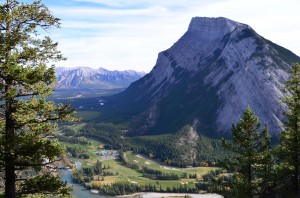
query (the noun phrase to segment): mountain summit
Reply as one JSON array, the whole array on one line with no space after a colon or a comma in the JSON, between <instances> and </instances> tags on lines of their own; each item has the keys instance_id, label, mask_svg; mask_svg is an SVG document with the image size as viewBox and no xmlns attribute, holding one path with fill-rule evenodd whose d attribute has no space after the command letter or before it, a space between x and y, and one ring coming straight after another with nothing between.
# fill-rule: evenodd
<instances>
[{"instance_id":1,"label":"mountain summit","mask_svg":"<svg viewBox=\"0 0 300 198\"><path fill-rule=\"evenodd\" d=\"M134 83L123 92L107 99L106 105L102 112L110 112L110 117L120 116L125 121L130 120L131 134L151 134L174 133L186 125L192 125L197 132L211 136L219 134L229 134L232 122L237 122L245 109L249 105L263 123L267 123L271 133L276 134L282 130L284 118L282 114L284 107L281 100L284 96L282 91L284 83L288 76L287 72L293 62L300 62L300 58L290 51L264 38L255 32L250 26L221 17L217 18L196 17L191 20L188 30L173 46L159 54L156 64L150 73ZM112 114L112 108L116 109Z\"/></svg>"},{"instance_id":2,"label":"mountain summit","mask_svg":"<svg viewBox=\"0 0 300 198\"><path fill-rule=\"evenodd\" d=\"M58 82L61 88L70 88L101 89L125 88L129 86L133 82L139 79L146 74L143 72L137 72L132 70L118 71L116 70L112 71L102 68L95 69L87 67L77 67L73 68L63 67L58 67L55 69Z\"/></svg>"}]
</instances>

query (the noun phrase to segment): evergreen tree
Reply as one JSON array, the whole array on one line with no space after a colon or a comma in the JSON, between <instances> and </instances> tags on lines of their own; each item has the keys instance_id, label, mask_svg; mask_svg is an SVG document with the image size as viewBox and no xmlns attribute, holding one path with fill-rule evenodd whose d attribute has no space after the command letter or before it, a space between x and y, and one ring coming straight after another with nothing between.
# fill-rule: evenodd
<instances>
[{"instance_id":1,"label":"evergreen tree","mask_svg":"<svg viewBox=\"0 0 300 198\"><path fill-rule=\"evenodd\" d=\"M257 176L260 180L258 187L260 188L259 196L264 198L269 197L274 197L275 193L274 187L275 189L276 185L276 172L274 168L274 158L272 153L271 144L271 137L268 131L268 127L266 124L261 134L260 146L258 156L259 154L259 165L256 167L258 168L257 172Z\"/></svg>"},{"instance_id":2,"label":"evergreen tree","mask_svg":"<svg viewBox=\"0 0 300 198\"><path fill-rule=\"evenodd\" d=\"M285 130L279 135L280 141L278 148L279 154L279 158L281 170L287 178L281 180L289 183L285 183L285 187L291 186L291 191L293 192L293 196L298 197L300 196L299 184L300 170L299 172L300 158L300 66L298 63L293 65L290 72L291 76L286 82L286 91L289 95L283 100L287 106L287 110L285 113L287 120Z\"/></svg>"},{"instance_id":3,"label":"evergreen tree","mask_svg":"<svg viewBox=\"0 0 300 198\"><path fill-rule=\"evenodd\" d=\"M4 175L5 184L4 197L9 198L17 197L28 194L69 194L69 189L64 182L60 181L60 178L51 173L45 166L60 159L58 157L64 151L63 147L59 145L58 140L51 140L47 137L52 135L56 128L55 120L72 120L73 109L68 105L56 105L51 101L45 99L54 92L54 84L56 80L54 66L48 67L45 65L64 59L61 54L57 49L57 43L53 42L49 36L42 37L39 33L53 27L60 27L59 19L55 18L50 12L47 7L38 0L30 4L26 3L21 3L16 0L5 0L0 5L0 170ZM22 174L25 170L32 172L32 177L27 177Z\"/></svg>"},{"instance_id":4,"label":"evergreen tree","mask_svg":"<svg viewBox=\"0 0 300 198\"><path fill-rule=\"evenodd\" d=\"M223 190L229 190L229 192L222 192L231 197L238 197L240 198L247 197L251 198L259 195L260 191L261 178L258 177L258 172L261 167L262 160L266 160L268 155L268 146L269 136L267 128L260 134L259 130L260 128L260 123L258 119L252 111L250 107L247 108L239 122L236 125L232 124L232 141L233 142L229 143L223 140L224 147L233 153L232 158L231 158L223 164L225 169L232 174L232 180L229 182L225 182L226 187L215 187ZM220 183L223 185L223 182Z\"/></svg>"}]
</instances>

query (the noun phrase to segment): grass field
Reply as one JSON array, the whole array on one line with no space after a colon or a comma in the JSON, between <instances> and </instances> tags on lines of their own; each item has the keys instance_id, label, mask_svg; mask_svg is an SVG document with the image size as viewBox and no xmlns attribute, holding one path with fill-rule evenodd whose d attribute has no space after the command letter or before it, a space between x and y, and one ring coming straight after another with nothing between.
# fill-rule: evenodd
<instances>
[{"instance_id":1,"label":"grass field","mask_svg":"<svg viewBox=\"0 0 300 198\"><path fill-rule=\"evenodd\" d=\"M76 132L78 132L87 124L85 123L78 123L80 124L75 124L68 126L70 129Z\"/></svg>"},{"instance_id":2,"label":"grass field","mask_svg":"<svg viewBox=\"0 0 300 198\"><path fill-rule=\"evenodd\" d=\"M154 180L142 177L142 174L135 170L127 167L119 160L106 160L102 161L103 166L109 167L109 171L115 173L119 174L116 176L108 176L104 177L104 181L91 181L99 184L110 184L114 182L123 182L127 181L132 183L144 185L149 184L155 185L158 190L160 188L165 189L168 187L172 188L174 186L186 185L189 187L194 187L196 179L167 180ZM217 168L209 167L181 168L170 167L158 164L158 163L141 155L137 155L131 152L125 152L125 156L128 162L137 164L142 167L145 166L152 169L159 170L165 173L174 173L180 175L184 173L195 174L196 172L197 177L201 177L201 175L205 174L212 170L214 170ZM94 153L105 145L101 142L94 140L88 139L91 143L91 145L79 145L63 142L62 143L63 145L71 147L76 147L86 151L89 155L91 159L73 159L76 161L80 161L83 165L87 165L95 163L96 161L101 159Z\"/></svg>"},{"instance_id":3,"label":"grass field","mask_svg":"<svg viewBox=\"0 0 300 198\"><path fill-rule=\"evenodd\" d=\"M104 181L98 181L95 183L104 184L109 184L115 182L123 182L127 181L132 183L144 185L149 184L156 185L156 188L159 189L161 185L161 189L165 189L168 187L178 186L182 185L186 185L189 187L193 187L194 185L195 179L191 179L171 180L152 180L141 176L143 175L135 170L125 167L120 161L114 160L108 160L101 163L106 166L110 165L110 171L114 172L118 172L120 174L117 176L111 176L105 177Z\"/></svg>"},{"instance_id":4,"label":"grass field","mask_svg":"<svg viewBox=\"0 0 300 198\"><path fill-rule=\"evenodd\" d=\"M91 142L91 145L83 145L75 144L67 142L61 142L61 144L62 144L69 147L74 148L79 148L86 151L87 153L90 157L90 159L74 159L74 160L82 162L83 165L91 164L97 162L95 161L100 160L99 156L98 156L94 153L96 152L100 149L98 148L103 148L104 144L101 142L95 140L89 139L87 140Z\"/></svg>"},{"instance_id":5,"label":"grass field","mask_svg":"<svg viewBox=\"0 0 300 198\"><path fill-rule=\"evenodd\" d=\"M159 170L165 173L173 173L181 175L184 173L194 174L196 173L199 177L204 174L212 170L218 169L214 167L201 167L185 168L169 167L171 166L160 165L156 162L155 161L141 155L137 155L132 153L133 152L127 152L125 153L126 154L125 156L128 162L131 163L136 164L142 167L143 166L147 167L152 169Z\"/></svg>"}]
</instances>

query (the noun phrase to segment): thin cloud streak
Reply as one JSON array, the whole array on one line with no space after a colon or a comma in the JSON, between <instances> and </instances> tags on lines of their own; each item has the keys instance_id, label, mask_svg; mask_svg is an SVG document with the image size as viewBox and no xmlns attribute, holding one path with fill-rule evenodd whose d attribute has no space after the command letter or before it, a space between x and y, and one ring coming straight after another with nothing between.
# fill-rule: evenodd
<instances>
[{"instance_id":1,"label":"thin cloud streak","mask_svg":"<svg viewBox=\"0 0 300 198\"><path fill-rule=\"evenodd\" d=\"M98 17L103 16L107 18L110 16L118 17L125 16L136 16L138 15L146 17L159 16L166 16L167 10L166 8L162 7L155 7L143 9L134 9L118 10L114 9L94 8L86 7L82 8L78 8L76 7L70 8L52 7L52 11L56 14L60 16L69 17L79 18L84 19L89 18L92 20L94 19L89 17Z\"/></svg>"},{"instance_id":2,"label":"thin cloud streak","mask_svg":"<svg viewBox=\"0 0 300 198\"><path fill-rule=\"evenodd\" d=\"M158 53L172 46L185 32L192 17L197 16L216 17L223 16L239 22L248 24L264 37L291 50L297 54L300 55L299 21L300 15L297 10L300 6L299 0L270 0L260 1L256 0L250 1L226 0L215 1L189 0L185 1L177 0L156 1L144 0L105 1L107 0L77 0L81 5L62 7L55 6L50 8L56 16L62 18L62 29L55 32L54 37L60 43L60 47L64 54L70 58L61 65L73 66L84 65L94 67L105 67L118 70L131 69L150 71L155 64Z\"/></svg>"},{"instance_id":3,"label":"thin cloud streak","mask_svg":"<svg viewBox=\"0 0 300 198\"><path fill-rule=\"evenodd\" d=\"M203 0L185 0L187 1L179 0L163 0L165 1L157 0L75 0L78 2L86 2L95 3L118 8L122 7L139 6L143 5L144 6L160 6L177 7L181 8L190 7L209 4L216 2L224 2L228 0L209 0L211 1Z\"/></svg>"}]
</instances>

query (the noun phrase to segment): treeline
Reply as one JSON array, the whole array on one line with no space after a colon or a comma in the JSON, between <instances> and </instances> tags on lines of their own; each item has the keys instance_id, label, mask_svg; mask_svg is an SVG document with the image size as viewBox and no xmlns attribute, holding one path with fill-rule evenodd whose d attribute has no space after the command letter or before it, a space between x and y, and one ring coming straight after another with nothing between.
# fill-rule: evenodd
<instances>
[{"instance_id":1,"label":"treeline","mask_svg":"<svg viewBox=\"0 0 300 198\"><path fill-rule=\"evenodd\" d=\"M123 128L118 126L111 123L95 123L91 122L89 123L88 123L81 129L79 133L77 133L77 136L83 136L89 138L96 139L94 140L104 141L110 148L108 149L122 150L126 150L130 149L130 143L127 142L128 140L125 141L122 137L122 132L121 132ZM127 145L127 148L123 148L122 144L123 145Z\"/></svg>"},{"instance_id":2,"label":"treeline","mask_svg":"<svg viewBox=\"0 0 300 198\"><path fill-rule=\"evenodd\" d=\"M196 174L192 174L184 173L180 175L173 173L165 173L159 170L157 170L146 167L142 167L137 170L142 173L143 173L143 177L150 178L150 179L163 180L179 180L183 178L197 178L197 176Z\"/></svg>"},{"instance_id":3,"label":"treeline","mask_svg":"<svg viewBox=\"0 0 300 198\"><path fill-rule=\"evenodd\" d=\"M190 151L190 145L182 145L179 147L176 143L179 138L185 133L190 130L190 126L186 126L180 131L175 134L170 134L151 136L145 136L131 137L130 140L131 146L131 150L136 153L141 153L160 160L162 162L167 165L180 167L184 168L188 166L218 166L220 160L228 156L230 154L223 151L221 141L219 140L214 140L201 135L200 136L196 144L196 152L197 154L195 160L183 160L183 156L187 155Z\"/></svg>"},{"instance_id":4,"label":"treeline","mask_svg":"<svg viewBox=\"0 0 300 198\"><path fill-rule=\"evenodd\" d=\"M69 126L63 125L61 128L61 130L65 137L66 136L75 136L76 134L76 132L68 127Z\"/></svg>"},{"instance_id":5,"label":"treeline","mask_svg":"<svg viewBox=\"0 0 300 198\"><path fill-rule=\"evenodd\" d=\"M172 173L164 173L161 171L152 169L145 167L141 167L143 168L139 170L139 171L143 173L143 177L150 178L150 179L163 180L180 180L181 178L178 174Z\"/></svg>"},{"instance_id":6,"label":"treeline","mask_svg":"<svg viewBox=\"0 0 300 198\"><path fill-rule=\"evenodd\" d=\"M125 137L124 128L110 123L97 123L89 122L76 135L90 138L105 142L110 150L111 149L126 151L130 151L147 155L157 159L168 165L181 167L194 166L218 166L220 161L230 155L224 151L220 140L214 140L201 135L197 142L196 151L197 155L195 160L184 160L181 158L191 151L189 145L181 145L179 148L176 142L183 133L189 130L189 127L185 127L176 134L172 134L151 136Z\"/></svg>"},{"instance_id":7,"label":"treeline","mask_svg":"<svg viewBox=\"0 0 300 198\"><path fill-rule=\"evenodd\" d=\"M104 166L102 164L98 159L97 162L92 166L84 166L79 170L74 171L72 174L72 178L75 183L77 183L85 185L90 186L89 184L84 184L95 180L102 181L104 180L104 176L112 176L117 174L117 173L115 174L111 172L106 170L107 169L110 167L107 168Z\"/></svg>"},{"instance_id":8,"label":"treeline","mask_svg":"<svg viewBox=\"0 0 300 198\"><path fill-rule=\"evenodd\" d=\"M161 189L163 188L159 185L151 184L140 185L127 182L116 182L116 183L100 185L100 186L93 184L95 185L92 184L88 186L88 189L98 189L100 194L104 194L112 196L123 195L131 194L139 192L152 192L173 193L198 193L198 189L194 187L192 188L187 187L187 185L183 185L168 187L165 189Z\"/></svg>"},{"instance_id":9,"label":"treeline","mask_svg":"<svg viewBox=\"0 0 300 198\"><path fill-rule=\"evenodd\" d=\"M133 137L131 138L132 144L132 148L133 152L137 153L141 153L160 160L161 161L167 165L182 167L185 167L193 164L194 163L188 160L182 160L181 155L185 155L181 149L178 149L178 147L176 144L176 135L158 135L156 136L145 136Z\"/></svg>"},{"instance_id":10,"label":"treeline","mask_svg":"<svg viewBox=\"0 0 300 198\"><path fill-rule=\"evenodd\" d=\"M91 145L91 142L82 137L71 137L73 136L68 137L60 135L61 136L57 136L57 138L59 141L68 142L74 144L87 145Z\"/></svg>"},{"instance_id":11,"label":"treeline","mask_svg":"<svg viewBox=\"0 0 300 198\"><path fill-rule=\"evenodd\" d=\"M124 195L131 194L144 191L144 189L142 186L135 184L134 184L127 182L122 183L118 182L120 183L115 183L108 185L94 186L90 186L95 188L98 190L100 194L104 194L112 196L120 195Z\"/></svg>"},{"instance_id":12,"label":"treeline","mask_svg":"<svg viewBox=\"0 0 300 198\"><path fill-rule=\"evenodd\" d=\"M212 170L207 173L208 174L202 175L202 180L199 180L195 185L198 190L205 191L209 191L213 193L220 192L217 190L216 192L212 189L214 189L218 186L214 186L215 182L215 180L218 176L218 178L222 178L222 182L230 182L231 177L229 173L229 175L227 174L226 176L226 173L224 174L225 171L222 169L215 169L217 170ZM212 192L213 191L215 192Z\"/></svg>"},{"instance_id":13,"label":"treeline","mask_svg":"<svg viewBox=\"0 0 300 198\"><path fill-rule=\"evenodd\" d=\"M85 150L81 149L82 148L72 147L68 147L67 145L66 149L67 153L68 153L72 156L70 157L76 158L89 159L90 157Z\"/></svg>"}]
</instances>

